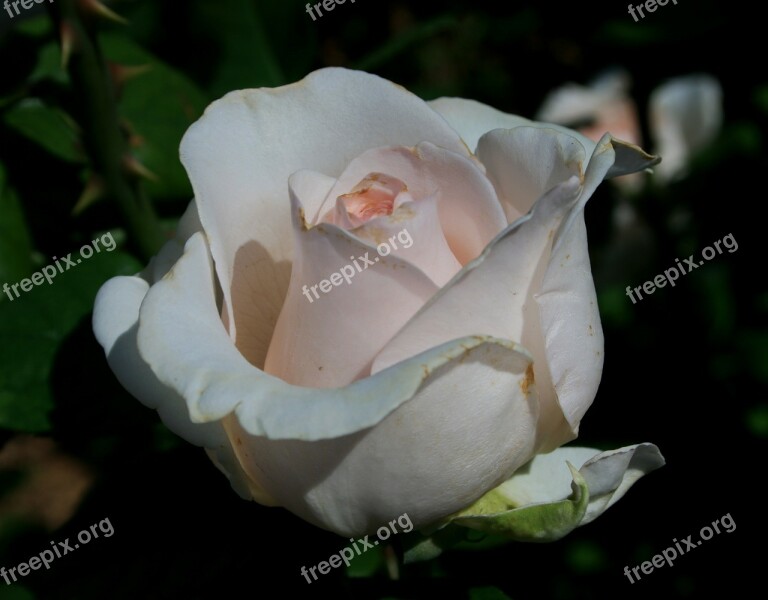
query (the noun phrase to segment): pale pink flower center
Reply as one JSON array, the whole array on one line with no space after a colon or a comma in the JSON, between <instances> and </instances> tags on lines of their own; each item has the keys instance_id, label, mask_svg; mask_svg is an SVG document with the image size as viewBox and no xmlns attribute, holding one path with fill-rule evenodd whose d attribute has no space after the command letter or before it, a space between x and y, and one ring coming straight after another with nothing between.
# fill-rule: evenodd
<instances>
[{"instance_id":1,"label":"pale pink flower center","mask_svg":"<svg viewBox=\"0 0 768 600\"><path fill-rule=\"evenodd\" d=\"M339 197L351 221L359 225L379 216L391 215L395 207L395 201L398 195L407 190L407 186L399 179L380 173L370 173L350 192Z\"/></svg>"}]
</instances>

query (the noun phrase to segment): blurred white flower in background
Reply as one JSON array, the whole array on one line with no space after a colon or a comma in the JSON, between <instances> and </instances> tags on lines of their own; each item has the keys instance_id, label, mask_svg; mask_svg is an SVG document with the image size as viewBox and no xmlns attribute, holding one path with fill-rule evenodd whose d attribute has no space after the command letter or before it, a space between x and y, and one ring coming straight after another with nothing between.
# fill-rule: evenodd
<instances>
[{"instance_id":1,"label":"blurred white flower in background","mask_svg":"<svg viewBox=\"0 0 768 600\"><path fill-rule=\"evenodd\" d=\"M653 153L662 157L662 162L653 169L657 183L665 184L685 176L691 161L696 154L711 144L719 133L722 122L722 88L714 77L704 74L695 74L672 79L659 86L651 93L648 104L648 125L654 146ZM600 76L587 86L570 83L550 92L545 99L537 115L537 120L569 126L595 141L608 131L615 137L637 145L642 143L641 127L635 102L629 94L632 78L624 71L614 70ZM629 175L615 180L630 190L636 190L642 183L642 175Z\"/></svg>"}]
</instances>

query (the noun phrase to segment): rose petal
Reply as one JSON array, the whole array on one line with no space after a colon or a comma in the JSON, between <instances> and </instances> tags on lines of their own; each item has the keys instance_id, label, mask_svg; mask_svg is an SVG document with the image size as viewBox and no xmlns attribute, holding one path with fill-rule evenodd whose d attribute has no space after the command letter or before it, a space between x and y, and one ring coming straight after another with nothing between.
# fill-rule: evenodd
<instances>
[{"instance_id":1,"label":"rose petal","mask_svg":"<svg viewBox=\"0 0 768 600\"><path fill-rule=\"evenodd\" d=\"M561 448L550 454L537 456L509 480L487 494L473 505L451 520L451 524L463 526L521 541L553 541L561 538L577 527L591 522L621 498L639 478L663 465L664 461L656 446L649 444L640 444L602 453L589 448ZM584 465L577 471L572 462Z\"/></svg>"},{"instance_id":2,"label":"rose petal","mask_svg":"<svg viewBox=\"0 0 768 600\"><path fill-rule=\"evenodd\" d=\"M516 115L505 113L494 108L476 101L460 98L448 98L444 97L428 102L429 106L444 117L455 130L459 132L462 138L471 149L476 149L481 136L495 129L511 129L521 126L535 127L555 130L575 137L585 149L588 157L595 146L593 141L577 132L557 124L536 122Z\"/></svg>"},{"instance_id":3,"label":"rose petal","mask_svg":"<svg viewBox=\"0 0 768 600\"><path fill-rule=\"evenodd\" d=\"M707 75L692 75L674 79L656 89L652 94L650 100L650 125L657 152L663 157L663 161L655 172L664 182L683 175L693 155L711 143L719 132L722 122L722 88L716 79Z\"/></svg>"},{"instance_id":4,"label":"rose petal","mask_svg":"<svg viewBox=\"0 0 768 600\"><path fill-rule=\"evenodd\" d=\"M149 288L148 282L140 277L117 277L106 282L97 295L92 322L95 336L104 349L110 367L126 390L145 405L158 411L165 425L172 431L193 444L206 447L209 455L218 468L227 476L236 492L244 498L253 498L263 504L274 505L274 500L246 476L240 467L222 424L217 422L205 423L191 423L185 401L173 388L159 381L145 360L140 356L137 345L139 310ZM166 244L161 255L175 253L180 246L176 239ZM191 232L185 228L189 225L183 218L179 228L181 239Z\"/></svg>"},{"instance_id":5,"label":"rose petal","mask_svg":"<svg viewBox=\"0 0 768 600\"><path fill-rule=\"evenodd\" d=\"M577 129L583 134L596 142L606 133L633 144L641 144L640 127L636 106L628 94L630 83L629 76L621 71L614 71L604 75L588 86L568 84L551 92L546 98L536 117L540 121L555 123L576 129L579 122L584 124Z\"/></svg>"},{"instance_id":6,"label":"rose petal","mask_svg":"<svg viewBox=\"0 0 768 600\"><path fill-rule=\"evenodd\" d=\"M233 344L218 315L212 262L203 235L198 232L187 242L184 254L164 279L151 287L141 306L138 336L139 351L158 378L185 398L192 423L201 423L218 420L236 410L249 434L276 439L300 439L310 441L339 437L373 426L415 393L428 373L460 356L464 350L459 342L431 349L421 357L405 363L398 369L359 381L340 389L305 388L291 385L255 367L245 360ZM508 342L491 340L487 343L508 345ZM471 341L462 340L465 346L475 344Z\"/></svg>"},{"instance_id":7,"label":"rose petal","mask_svg":"<svg viewBox=\"0 0 768 600\"><path fill-rule=\"evenodd\" d=\"M397 365L371 379L387 375L399 383L414 363L423 365L424 382L414 396L372 428L340 438L310 443L299 441L274 441L246 435L243 426L231 422L230 432L244 468L283 505L306 520L346 536L370 532L405 512L417 528L461 509L508 476L532 455L538 410L534 388L529 378L530 358L521 347L486 338L467 338L439 347L448 361L436 369L428 362L431 351ZM285 418L308 421L307 414L284 405ZM357 397L357 413L370 399ZM382 395L388 388L381 379L375 384ZM248 424L246 416L240 413L239 423ZM295 404L294 399L284 399L284 404Z\"/></svg>"},{"instance_id":8,"label":"rose petal","mask_svg":"<svg viewBox=\"0 0 768 600\"><path fill-rule=\"evenodd\" d=\"M520 469L508 480L488 493L457 515L443 521L438 528L412 534L406 542L405 561L410 562L429 560L440 555L444 549L468 539L464 527L502 536L515 541L544 542L560 539L578 527L589 523L618 501L639 478L663 465L664 461L656 446L649 444L639 444L605 452L589 448L569 447L561 448L549 454L538 455L529 463ZM579 471L572 465L582 465Z\"/></svg>"},{"instance_id":9,"label":"rose petal","mask_svg":"<svg viewBox=\"0 0 768 600\"><path fill-rule=\"evenodd\" d=\"M374 376L339 389L315 389L292 386L251 366L237 351L219 319L215 298L213 267L202 234L195 234L186 244L185 253L164 280L152 286L141 307L138 341L140 353L160 380L185 398L192 422L218 421L235 412L226 422L233 446L256 487L309 521L343 534L360 533L406 511L415 523L425 523L469 503L507 477L531 456L537 418L536 396L530 377L530 356L517 345L490 337L463 338L437 347ZM469 398L483 398L470 420L462 408ZM445 462L446 451L454 458L447 469ZM394 486L400 490L398 494L384 493ZM472 470L477 472L471 477L461 476ZM433 431L440 431L438 445Z\"/></svg>"},{"instance_id":10,"label":"rose petal","mask_svg":"<svg viewBox=\"0 0 768 600\"><path fill-rule=\"evenodd\" d=\"M390 216L377 218L351 230L352 234L376 248L378 261L387 256L397 257L421 270L438 287L444 286L462 267L451 251L445 238L439 217L438 195L434 194L418 201L405 202Z\"/></svg>"},{"instance_id":11,"label":"rose petal","mask_svg":"<svg viewBox=\"0 0 768 600\"><path fill-rule=\"evenodd\" d=\"M324 223L309 229L303 218L300 200L295 196L291 177L292 203L294 207L294 239L297 250L291 275L291 284L273 336L264 370L292 384L313 387L338 387L369 375L372 359L380 349L415 312L437 291L438 287L419 269L395 256L379 257L375 246L336 226ZM420 244L428 245L433 240L425 238ZM422 227L418 233L427 234L426 228Z\"/></svg>"},{"instance_id":12,"label":"rose petal","mask_svg":"<svg viewBox=\"0 0 768 600\"><path fill-rule=\"evenodd\" d=\"M525 126L512 129L498 129L485 134L478 143L477 154L487 169L488 176L496 189L510 223L527 213L536 201L552 188L574 176L582 178L586 157L584 148L575 137L549 129Z\"/></svg>"},{"instance_id":13,"label":"rose petal","mask_svg":"<svg viewBox=\"0 0 768 600\"><path fill-rule=\"evenodd\" d=\"M298 83L276 89L243 90L231 93L209 106L202 118L189 128L181 143L181 159L188 172L198 203L202 222L209 239L228 315L234 315L229 331L249 360L258 367L264 363L271 334L287 291L293 253L287 179L295 170L308 169L336 177L351 159L369 148L394 144L414 145L426 139L462 154L467 152L457 134L419 98L398 86L371 74L329 67L313 73ZM247 327L248 346L242 346L236 329Z\"/></svg>"},{"instance_id":14,"label":"rose petal","mask_svg":"<svg viewBox=\"0 0 768 600\"><path fill-rule=\"evenodd\" d=\"M569 495L571 478L566 467L566 461L577 465L589 488L589 503L584 517L579 525L584 525L592 521L620 499L636 481L646 474L663 466L665 461L656 445L643 443L603 452L597 449L578 447L562 447L548 454L538 455L526 466L501 485L495 489L511 506L516 507L560 501Z\"/></svg>"},{"instance_id":15,"label":"rose petal","mask_svg":"<svg viewBox=\"0 0 768 600\"><path fill-rule=\"evenodd\" d=\"M540 317L535 297L547 266L554 236L563 221L577 203L581 190L579 179L575 177L551 190L539 201L531 213L512 224L494 240L479 258L468 265L405 325L377 356L372 369L374 373L426 349L449 340L473 334L486 334L517 341L529 349L534 357L534 369L541 408L539 429L540 445L558 445L574 437L560 410L547 366L544 335L540 330ZM569 355L572 361L578 361L581 354ZM515 264L516 268L510 269L508 264Z\"/></svg>"},{"instance_id":16,"label":"rose petal","mask_svg":"<svg viewBox=\"0 0 768 600\"><path fill-rule=\"evenodd\" d=\"M413 148L397 147L372 149L351 161L330 194L324 210L329 210L338 195L345 193L370 172L377 171L397 178L407 184L409 193L418 200L439 191L438 208L442 227L451 250L462 265L477 257L485 247L507 224L506 219L495 191L485 175L483 166L468 157L425 142Z\"/></svg>"},{"instance_id":17,"label":"rose petal","mask_svg":"<svg viewBox=\"0 0 768 600\"><path fill-rule=\"evenodd\" d=\"M507 507L503 494L497 488L488 493L475 504L459 514L451 523L491 534L503 536L511 540L529 542L550 542L560 539L578 527L584 518L590 499L589 488L583 476L569 461L566 466L570 471L573 481L571 485L572 492L568 498L514 508Z\"/></svg>"},{"instance_id":18,"label":"rose petal","mask_svg":"<svg viewBox=\"0 0 768 600\"><path fill-rule=\"evenodd\" d=\"M588 162L594 154L596 144L584 135L562 126L555 124L530 121L514 115L507 114L475 101L458 98L441 98L429 103L431 107L445 117L454 129L460 133L470 148L476 148L481 137L494 129L509 129L521 126L537 127L543 129L551 129L571 136L578 140L585 149ZM606 177L614 177L631 173L650 167L659 162L660 158L648 154L634 144L614 139L613 142L616 153L615 161Z\"/></svg>"}]
</instances>

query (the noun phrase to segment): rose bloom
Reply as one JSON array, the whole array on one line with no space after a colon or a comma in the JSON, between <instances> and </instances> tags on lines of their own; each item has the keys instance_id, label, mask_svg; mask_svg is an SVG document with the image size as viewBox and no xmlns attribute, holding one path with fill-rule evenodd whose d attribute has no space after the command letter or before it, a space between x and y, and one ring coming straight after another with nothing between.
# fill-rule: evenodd
<instances>
[{"instance_id":1,"label":"rose bloom","mask_svg":"<svg viewBox=\"0 0 768 600\"><path fill-rule=\"evenodd\" d=\"M723 117L722 100L723 90L718 80L708 74L693 74L671 79L653 90L648 100L648 125L656 152L665 158L653 173L659 183L665 184L685 176L694 157L713 142L719 134ZM619 70L606 73L587 86L568 84L549 92L536 116L542 120L578 128L579 132L596 142L606 131L633 144L641 144L640 121L635 103L629 93L631 78L627 73Z\"/></svg>"},{"instance_id":2,"label":"rose bloom","mask_svg":"<svg viewBox=\"0 0 768 600\"><path fill-rule=\"evenodd\" d=\"M603 364L603 338L587 248L584 205L604 178L641 170L658 161L638 148L605 135L598 143L562 127L532 122L469 100L441 99L428 104L400 87L370 74L334 68L321 70L288 87L233 92L211 105L181 142L181 157L196 194L176 234L140 275L109 280L97 296L93 328L119 381L139 400L158 411L166 426L193 444L201 445L240 495L270 506L282 506L313 524L346 536L370 532L405 512L417 528L453 521L520 539L554 539L595 518L642 475L664 463L656 447L648 443L603 453L595 449L559 447L577 436L580 421L596 395ZM541 519L525 507L551 507L559 516L566 502L568 516Z\"/></svg>"}]
</instances>

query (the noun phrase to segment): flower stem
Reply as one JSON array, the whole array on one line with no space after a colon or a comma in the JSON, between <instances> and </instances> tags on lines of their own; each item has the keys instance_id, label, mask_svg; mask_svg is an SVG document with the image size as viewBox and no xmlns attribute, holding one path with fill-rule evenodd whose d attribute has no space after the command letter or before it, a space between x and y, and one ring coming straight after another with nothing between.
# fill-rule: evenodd
<instances>
[{"instance_id":1,"label":"flower stem","mask_svg":"<svg viewBox=\"0 0 768 600\"><path fill-rule=\"evenodd\" d=\"M92 15L83 15L78 8L78 0L59 0L50 6L55 23L64 38L71 42L71 53L67 60L73 89L79 102L79 121L83 131L83 143L94 170L103 178L107 196L117 203L130 237L138 252L147 260L156 254L164 240L162 229L152 206L144 191L140 178L128 168L130 155L127 140L120 127L115 89L99 45Z\"/></svg>"}]
</instances>

